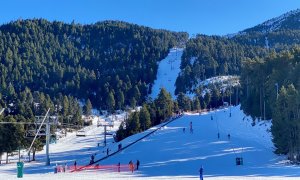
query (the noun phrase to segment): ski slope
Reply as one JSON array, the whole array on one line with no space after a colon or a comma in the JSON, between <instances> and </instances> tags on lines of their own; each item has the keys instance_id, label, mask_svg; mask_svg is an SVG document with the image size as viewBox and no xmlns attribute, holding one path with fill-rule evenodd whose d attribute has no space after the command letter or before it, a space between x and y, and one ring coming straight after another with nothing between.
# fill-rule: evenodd
<instances>
[{"instance_id":1,"label":"ski slope","mask_svg":"<svg viewBox=\"0 0 300 180\"><path fill-rule=\"evenodd\" d=\"M271 141L270 127L270 123L259 123L252 128L252 120L245 116L238 106L231 109L233 117L229 117L230 108L202 115L194 114L187 115L171 123L166 127L150 137L117 155L102 162L103 165L110 164L116 164L120 162L127 165L130 160L136 161L138 158L141 163L141 167L139 171L135 173L134 177L155 177L159 179L163 177L175 178L197 178L200 166L204 165L205 176L210 179L227 177L230 176L234 179L243 179L246 177L256 177L261 179L284 178L288 177L300 179L300 167L284 165L284 158L273 154L273 145ZM236 166L235 161L235 157L243 157L244 161L244 166ZM191 121L193 124L193 133L189 133L189 125ZM220 139L216 138L218 130L220 134ZM228 132L232 136L228 139ZM182 133L185 126L186 132Z\"/></svg>"},{"instance_id":2,"label":"ski slope","mask_svg":"<svg viewBox=\"0 0 300 180\"><path fill-rule=\"evenodd\" d=\"M171 49L167 57L161 61L160 61L157 74L157 78L154 82L152 89L152 92L150 96L152 99L156 99L156 98L159 93L161 88L165 88L171 95L173 99L176 99L175 92L175 83L178 75L180 71L181 58L183 51L183 49L177 48L173 48L175 49Z\"/></svg>"},{"instance_id":3,"label":"ski slope","mask_svg":"<svg viewBox=\"0 0 300 180\"><path fill-rule=\"evenodd\" d=\"M119 161L123 167L121 173L117 172L117 168L90 170L86 170L78 172L53 174L53 166L48 168L36 162L33 166L25 164L25 175L26 179L64 179L95 179L99 178L104 179L198 179L198 171L201 164L204 168L204 175L205 179L223 179L227 180L246 179L268 180L287 179L300 179L300 167L286 164L285 157L276 155L272 152L274 147L271 141L270 126L270 122L256 122L256 126L252 126L252 120L244 115L239 106L230 108L233 116L229 117L230 109L224 109L203 114L186 114L182 117L172 122L148 137L113 156L99 163L102 167L115 166ZM6 179L14 179L16 171L15 164L11 165L0 165L0 176ZM57 159L67 159L69 160L78 158L80 155L78 154L71 158L73 152L61 149L61 154L57 148ZM139 138L149 132L155 129L154 127L144 132L134 135L120 142L125 145ZM140 169L132 173L126 167L131 159L135 163L137 159L141 162ZM244 165L238 167L235 163L235 157L243 157L244 161ZM87 149L83 147L80 151L83 156L89 156ZM190 133L189 125L191 121L193 125L193 133ZM116 144L112 144L109 146L113 149ZM216 138L219 131L220 139ZM100 158L102 152L97 152ZM186 128L185 134L182 128ZM230 139L228 139L228 133L230 133ZM63 142L67 146L68 142ZM91 150L96 150L94 146Z\"/></svg>"}]
</instances>

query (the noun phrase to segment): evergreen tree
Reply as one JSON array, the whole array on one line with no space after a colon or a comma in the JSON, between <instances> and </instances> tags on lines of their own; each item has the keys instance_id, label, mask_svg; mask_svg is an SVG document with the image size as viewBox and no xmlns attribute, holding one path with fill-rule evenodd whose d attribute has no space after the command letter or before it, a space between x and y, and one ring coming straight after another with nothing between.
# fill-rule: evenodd
<instances>
[{"instance_id":1,"label":"evergreen tree","mask_svg":"<svg viewBox=\"0 0 300 180\"><path fill-rule=\"evenodd\" d=\"M201 107L200 102L198 97L195 97L193 103L193 109L199 111L197 110L201 110Z\"/></svg>"},{"instance_id":2,"label":"evergreen tree","mask_svg":"<svg viewBox=\"0 0 300 180\"><path fill-rule=\"evenodd\" d=\"M146 104L144 104L140 112L140 123L143 130L145 130L151 127L151 123L150 114L148 108Z\"/></svg>"},{"instance_id":3,"label":"evergreen tree","mask_svg":"<svg viewBox=\"0 0 300 180\"><path fill-rule=\"evenodd\" d=\"M133 97L132 97L130 101L130 104L132 108L135 108L137 103L136 99Z\"/></svg>"},{"instance_id":4,"label":"evergreen tree","mask_svg":"<svg viewBox=\"0 0 300 180\"><path fill-rule=\"evenodd\" d=\"M115 100L114 96L112 92L110 92L107 98L107 99L106 103L109 111L112 112L114 110L115 104Z\"/></svg>"},{"instance_id":5,"label":"evergreen tree","mask_svg":"<svg viewBox=\"0 0 300 180\"><path fill-rule=\"evenodd\" d=\"M300 125L299 121L300 117L299 113L300 107L300 98L298 92L293 85L289 85L287 89L282 86L274 111L274 116L272 128L273 140L274 144L276 148L276 153L283 154L288 154L290 160L294 161L298 161L300 156L299 152L300 148L300 133L299 131Z\"/></svg>"},{"instance_id":6,"label":"evergreen tree","mask_svg":"<svg viewBox=\"0 0 300 180\"><path fill-rule=\"evenodd\" d=\"M92 105L90 100L88 98L85 105L83 108L84 114L88 116L91 115L92 111L91 113L92 109Z\"/></svg>"},{"instance_id":7,"label":"evergreen tree","mask_svg":"<svg viewBox=\"0 0 300 180\"><path fill-rule=\"evenodd\" d=\"M128 131L129 129L130 134L134 134L140 132L140 126L139 113L137 112L133 112L129 118L130 119L128 129L129 127Z\"/></svg>"},{"instance_id":8,"label":"evergreen tree","mask_svg":"<svg viewBox=\"0 0 300 180\"><path fill-rule=\"evenodd\" d=\"M165 119L166 118L171 116L172 114L173 107L173 103L171 95L163 88L161 88L160 93L158 95L157 99L155 101L155 105L158 110L159 113L158 113L161 117L162 119L160 121Z\"/></svg>"},{"instance_id":9,"label":"evergreen tree","mask_svg":"<svg viewBox=\"0 0 300 180\"><path fill-rule=\"evenodd\" d=\"M118 109L123 109L123 108L125 101L124 95L122 91L119 89L117 93L117 105Z\"/></svg>"}]
</instances>

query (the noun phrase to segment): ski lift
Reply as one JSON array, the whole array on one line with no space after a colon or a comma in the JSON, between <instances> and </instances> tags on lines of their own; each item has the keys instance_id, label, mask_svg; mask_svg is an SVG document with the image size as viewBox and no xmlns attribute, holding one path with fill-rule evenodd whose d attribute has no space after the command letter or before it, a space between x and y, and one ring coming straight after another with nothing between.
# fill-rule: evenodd
<instances>
[{"instance_id":1,"label":"ski lift","mask_svg":"<svg viewBox=\"0 0 300 180\"><path fill-rule=\"evenodd\" d=\"M86 135L85 131L83 130L79 130L76 132L76 136L81 137L85 137Z\"/></svg>"},{"instance_id":2,"label":"ski lift","mask_svg":"<svg viewBox=\"0 0 300 180\"><path fill-rule=\"evenodd\" d=\"M46 134L46 129L45 128L41 128L39 132L36 134L39 136L45 136Z\"/></svg>"},{"instance_id":3,"label":"ski lift","mask_svg":"<svg viewBox=\"0 0 300 180\"><path fill-rule=\"evenodd\" d=\"M25 133L25 137L28 138L34 138L36 133L36 130L27 130Z\"/></svg>"}]
</instances>

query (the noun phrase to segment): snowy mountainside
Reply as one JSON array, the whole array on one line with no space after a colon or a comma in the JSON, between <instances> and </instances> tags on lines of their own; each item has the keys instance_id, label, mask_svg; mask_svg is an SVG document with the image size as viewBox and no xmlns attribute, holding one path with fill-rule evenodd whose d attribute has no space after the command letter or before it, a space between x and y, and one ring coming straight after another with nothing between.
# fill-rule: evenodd
<instances>
[{"instance_id":1,"label":"snowy mountainside","mask_svg":"<svg viewBox=\"0 0 300 180\"><path fill-rule=\"evenodd\" d=\"M197 95L193 92L200 86L204 87L203 88L201 93L203 97L204 97L207 92L211 92L210 85L215 85L219 88L220 92L225 92L230 86L233 87L240 86L239 77L240 76L232 76L228 75L230 76L217 76L198 82L198 84L194 86L192 92L188 92L187 94L192 100L192 98Z\"/></svg>"},{"instance_id":2,"label":"snowy mountainside","mask_svg":"<svg viewBox=\"0 0 300 180\"><path fill-rule=\"evenodd\" d=\"M159 93L160 92L160 88L164 88L170 93L174 100L175 98L176 100L175 91L175 82L180 71L181 58L183 51L183 49L179 48L175 48L171 49L167 57L161 61L160 61L157 74L157 78L154 82L152 89L152 92L150 96L153 99L155 99Z\"/></svg>"},{"instance_id":3,"label":"snowy mountainside","mask_svg":"<svg viewBox=\"0 0 300 180\"><path fill-rule=\"evenodd\" d=\"M286 13L280 16L266 21L252 28L247 29L245 30L240 33L247 32L247 33L255 31L256 32L266 33L284 29L299 30L300 30L300 9L298 9Z\"/></svg>"}]
</instances>

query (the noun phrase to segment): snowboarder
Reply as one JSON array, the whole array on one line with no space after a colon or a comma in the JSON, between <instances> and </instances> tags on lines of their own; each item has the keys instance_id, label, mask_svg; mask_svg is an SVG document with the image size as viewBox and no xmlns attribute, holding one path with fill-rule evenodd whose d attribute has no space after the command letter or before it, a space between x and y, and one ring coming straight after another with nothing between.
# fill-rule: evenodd
<instances>
[{"instance_id":1,"label":"snowboarder","mask_svg":"<svg viewBox=\"0 0 300 180\"><path fill-rule=\"evenodd\" d=\"M136 165L136 170L140 169L139 168L140 162L141 161L137 160Z\"/></svg>"},{"instance_id":2,"label":"snowboarder","mask_svg":"<svg viewBox=\"0 0 300 180\"><path fill-rule=\"evenodd\" d=\"M228 134L228 140L230 140L230 134Z\"/></svg>"},{"instance_id":3,"label":"snowboarder","mask_svg":"<svg viewBox=\"0 0 300 180\"><path fill-rule=\"evenodd\" d=\"M199 171L200 175L200 180L203 180L203 167L202 165Z\"/></svg>"}]
</instances>

